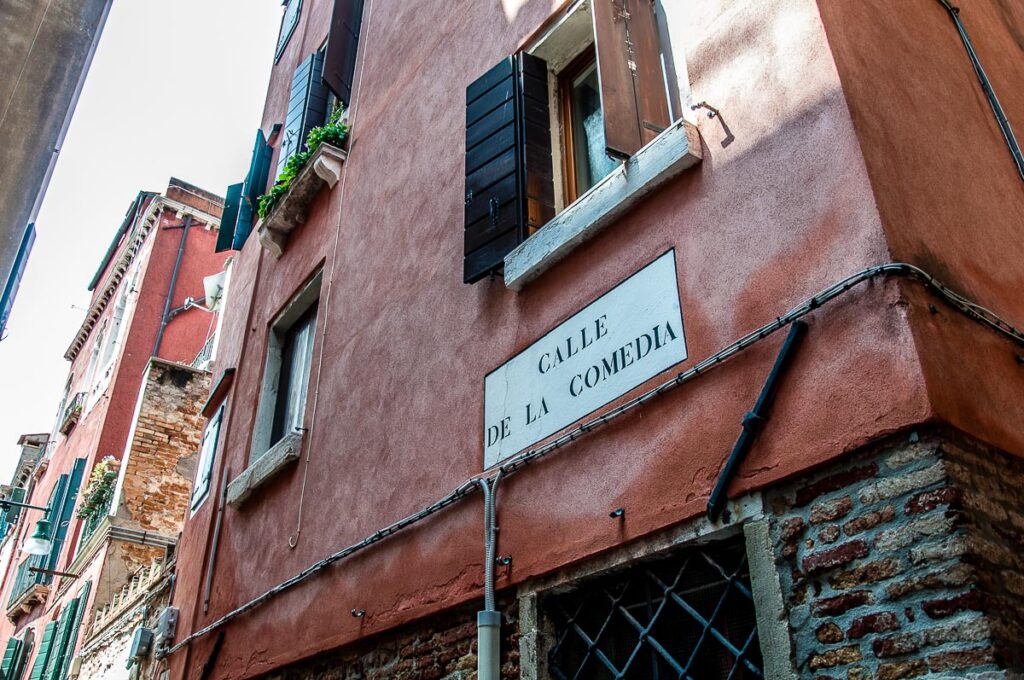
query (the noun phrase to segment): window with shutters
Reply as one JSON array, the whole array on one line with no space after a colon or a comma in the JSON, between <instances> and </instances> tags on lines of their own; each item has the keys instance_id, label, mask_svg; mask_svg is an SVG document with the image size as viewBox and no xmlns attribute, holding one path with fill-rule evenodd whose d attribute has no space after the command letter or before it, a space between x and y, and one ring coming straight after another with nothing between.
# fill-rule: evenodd
<instances>
[{"instance_id":1,"label":"window with shutters","mask_svg":"<svg viewBox=\"0 0 1024 680\"><path fill-rule=\"evenodd\" d=\"M329 90L323 85L324 49L311 54L302 61L293 73L284 128L280 136L280 147L275 178L281 176L288 158L305 149L305 141L310 129L324 124L329 114Z\"/></svg>"},{"instance_id":2,"label":"window with shutters","mask_svg":"<svg viewBox=\"0 0 1024 680\"><path fill-rule=\"evenodd\" d=\"M225 406L222 404L209 421L204 431L200 452L196 479L194 485L191 502L191 509L194 513L202 504L208 496L210 491L212 474Z\"/></svg>"},{"instance_id":3,"label":"window with shutters","mask_svg":"<svg viewBox=\"0 0 1024 680\"><path fill-rule=\"evenodd\" d=\"M283 0L284 9L275 56L275 63L281 58L288 43L297 26L302 7L302 0Z\"/></svg>"},{"instance_id":4,"label":"window with shutters","mask_svg":"<svg viewBox=\"0 0 1024 680\"><path fill-rule=\"evenodd\" d=\"M626 174L624 166L666 132L681 126L680 87L662 0L577 0L551 21L546 29L524 51L493 69L467 87L467 102L464 279L469 284L490 274L504 273L508 284L511 276L505 269L505 257L552 220L560 221L557 235L539 237L555 243L534 248L531 257L556 259L603 225L616 213L688 164L677 162L678 158L659 158L645 167L665 170L638 187L620 187L590 204L600 208L580 208L584 196L608 187L607 178L614 173ZM699 160L699 150L688 150L685 130L681 153ZM563 229L566 219L576 223Z\"/></svg>"}]
</instances>

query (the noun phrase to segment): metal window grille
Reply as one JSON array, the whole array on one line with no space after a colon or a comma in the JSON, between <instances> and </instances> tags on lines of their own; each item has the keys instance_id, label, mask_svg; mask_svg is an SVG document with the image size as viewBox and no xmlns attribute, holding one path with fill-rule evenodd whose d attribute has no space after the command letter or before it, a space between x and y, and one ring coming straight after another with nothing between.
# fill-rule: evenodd
<instances>
[{"instance_id":1,"label":"metal window grille","mask_svg":"<svg viewBox=\"0 0 1024 680\"><path fill-rule=\"evenodd\" d=\"M607 679L664 680L670 678L697 680L721 679L736 680L764 678L748 569L743 543L742 539L691 548L669 558L640 565L584 583L570 592L545 599L545 611L554 623L555 639L548 658L550 675L559 680L603 680Z\"/></svg>"}]
</instances>

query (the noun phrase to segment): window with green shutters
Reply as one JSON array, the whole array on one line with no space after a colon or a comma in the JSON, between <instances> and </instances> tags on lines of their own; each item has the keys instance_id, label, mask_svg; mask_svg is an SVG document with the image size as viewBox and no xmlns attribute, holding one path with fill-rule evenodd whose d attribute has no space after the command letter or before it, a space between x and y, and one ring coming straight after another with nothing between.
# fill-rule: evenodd
<instances>
[{"instance_id":1,"label":"window with green shutters","mask_svg":"<svg viewBox=\"0 0 1024 680\"><path fill-rule=\"evenodd\" d=\"M72 471L69 475L61 475L61 480L58 482L60 492L56 488L50 504L51 536L52 546L48 561L47 568L52 571L57 569L58 564L64 542L66 538L70 524L74 517L73 513L87 460L83 458L77 458L74 463Z\"/></svg>"},{"instance_id":2,"label":"window with green shutters","mask_svg":"<svg viewBox=\"0 0 1024 680\"><path fill-rule=\"evenodd\" d=\"M43 672L42 680L60 680L65 658L71 653L68 648L73 630L79 600L75 599L68 602L61 614L55 631L51 650Z\"/></svg>"},{"instance_id":3,"label":"window with green shutters","mask_svg":"<svg viewBox=\"0 0 1024 680\"><path fill-rule=\"evenodd\" d=\"M13 680L17 662L22 654L22 641L13 637L7 643L0 669L4 680Z\"/></svg>"},{"instance_id":4,"label":"window with green shutters","mask_svg":"<svg viewBox=\"0 0 1024 680\"><path fill-rule=\"evenodd\" d=\"M91 588L91 582L86 582L81 590L77 599L76 598L77 606L73 618L73 623L66 650L62 656L59 678L67 678L67 673L72 659L79 635L81 626L88 603L88 599Z\"/></svg>"},{"instance_id":5,"label":"window with green shutters","mask_svg":"<svg viewBox=\"0 0 1024 680\"><path fill-rule=\"evenodd\" d=\"M30 680L44 680L44 674L47 663L51 655L51 650L53 642L54 632L58 622L51 621L45 626L41 640L38 654L37 655L30 676Z\"/></svg>"}]
</instances>

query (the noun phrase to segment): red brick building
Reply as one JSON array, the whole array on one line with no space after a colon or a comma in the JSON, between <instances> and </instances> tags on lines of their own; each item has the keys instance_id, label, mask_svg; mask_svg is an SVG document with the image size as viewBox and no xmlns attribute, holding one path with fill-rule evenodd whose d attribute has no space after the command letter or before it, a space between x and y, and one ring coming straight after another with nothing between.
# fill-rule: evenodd
<instances>
[{"instance_id":1,"label":"red brick building","mask_svg":"<svg viewBox=\"0 0 1024 680\"><path fill-rule=\"evenodd\" d=\"M230 189L222 245L239 247L207 409L210 450L199 472L210 495L187 522L178 553L177 629L162 641L169 678L463 678L604 678L895 678L1023 671L1024 402L1022 269L1023 159L1008 124L1024 117L1024 7L1001 0L982 0L957 11L942 0L670 3L641 0L438 2L291 0L287 2L262 124L246 181ZM283 176L274 203L255 216L258 197ZM348 136L330 117L336 100L347 106Z\"/></svg>"},{"instance_id":2,"label":"red brick building","mask_svg":"<svg viewBox=\"0 0 1024 680\"><path fill-rule=\"evenodd\" d=\"M65 356L70 363L68 380L44 454L35 458L20 501L46 509L48 554L28 554L26 544L44 513L35 509L21 510L10 530L12 557L3 575L2 594L5 615L0 626L5 652L2 671L7 678L61 679L77 675L85 642L106 631L94 613L127 605L121 591L136 575L172 554L189 504L202 427L200 410L209 388L209 373L192 365L212 338L216 317L185 302L192 297L202 306L206 299L204 280L223 271L226 255L214 252L223 199L173 177L164 193L140 192L132 202L89 286L93 294L89 309Z\"/></svg>"}]
</instances>

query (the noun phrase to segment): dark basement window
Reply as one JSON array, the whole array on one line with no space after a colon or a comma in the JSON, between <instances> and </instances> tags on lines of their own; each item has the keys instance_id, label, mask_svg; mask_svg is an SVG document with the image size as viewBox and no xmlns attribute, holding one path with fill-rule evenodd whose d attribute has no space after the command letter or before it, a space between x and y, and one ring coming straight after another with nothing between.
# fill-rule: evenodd
<instances>
[{"instance_id":1,"label":"dark basement window","mask_svg":"<svg viewBox=\"0 0 1024 680\"><path fill-rule=\"evenodd\" d=\"M690 548L664 559L638 564L624 571L586 581L568 593L546 597L543 609L554 625L555 639L548 658L550 676L559 680L577 679L598 680L614 679L657 680L672 678L699 680L743 680L764 677L745 549L742 537L731 540Z\"/></svg>"}]
</instances>

